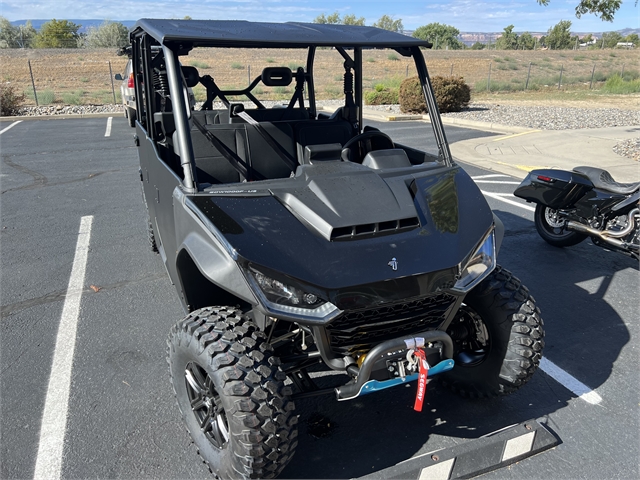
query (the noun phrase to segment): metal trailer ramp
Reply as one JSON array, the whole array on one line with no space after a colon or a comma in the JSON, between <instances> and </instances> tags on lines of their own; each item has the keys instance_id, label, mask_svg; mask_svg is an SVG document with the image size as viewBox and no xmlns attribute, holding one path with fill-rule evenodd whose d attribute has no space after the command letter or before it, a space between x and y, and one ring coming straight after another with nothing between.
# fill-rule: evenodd
<instances>
[{"instance_id":1,"label":"metal trailer ramp","mask_svg":"<svg viewBox=\"0 0 640 480\"><path fill-rule=\"evenodd\" d=\"M560 444L561 440L544 425L535 420L530 420L491 433L479 438L451 447L419 455L399 463L393 466L359 478L361 480L372 480L376 479L387 480L395 479L442 480L471 478L503 467L537 454Z\"/></svg>"}]
</instances>

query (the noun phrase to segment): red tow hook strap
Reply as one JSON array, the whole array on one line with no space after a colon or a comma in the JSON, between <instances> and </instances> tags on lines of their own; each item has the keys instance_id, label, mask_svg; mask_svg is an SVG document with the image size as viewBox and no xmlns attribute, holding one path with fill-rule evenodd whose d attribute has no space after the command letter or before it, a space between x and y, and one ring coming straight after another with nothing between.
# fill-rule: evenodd
<instances>
[{"instance_id":1,"label":"red tow hook strap","mask_svg":"<svg viewBox=\"0 0 640 480\"><path fill-rule=\"evenodd\" d=\"M422 411L423 404L426 392L427 378L429 366L427 362L424 350L417 348L414 353L414 355L418 360L419 368L418 383L416 397L414 405L414 410L418 412Z\"/></svg>"}]
</instances>

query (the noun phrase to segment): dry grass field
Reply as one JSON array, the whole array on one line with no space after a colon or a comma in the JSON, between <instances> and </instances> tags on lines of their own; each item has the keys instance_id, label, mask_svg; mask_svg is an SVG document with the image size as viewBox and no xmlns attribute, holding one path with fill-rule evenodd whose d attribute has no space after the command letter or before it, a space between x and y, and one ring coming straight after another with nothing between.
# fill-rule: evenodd
<instances>
[{"instance_id":1,"label":"dry grass field","mask_svg":"<svg viewBox=\"0 0 640 480\"><path fill-rule=\"evenodd\" d=\"M634 50L536 51L454 51L438 50L424 52L430 75L461 75L472 88L475 100L498 97L505 102L575 102L590 106L605 104L617 104L625 108L638 108L638 96L619 96L602 95L597 91L609 76L625 72L625 77L636 78L640 77L640 56ZM94 104L113 103L113 98L109 62L113 73L123 72L127 58L116 56L114 49L67 49L15 50L0 50L0 59L2 82L8 82L25 95L27 104L35 104L29 69L30 64L40 103L75 104ZM305 62L304 52L294 50L257 50L199 49L182 59L183 63L197 67L201 75L210 74L222 88L238 88L246 86L249 79L257 77L265 66L288 66L293 69ZM377 83L396 87L408 75L413 75L415 70L408 60L392 51L382 50L364 51L363 57L365 90L374 89ZM316 94L318 99L339 98L342 86L343 60L335 50L323 49L316 53ZM294 90L292 86L257 92L278 99L288 99ZM195 96L201 101L204 97L204 90L197 86ZM523 92L530 67L529 91ZM115 81L115 91L119 101L119 84ZM490 71L491 92L486 91ZM593 89L589 89L595 65ZM561 69L562 81L558 88Z\"/></svg>"}]
</instances>

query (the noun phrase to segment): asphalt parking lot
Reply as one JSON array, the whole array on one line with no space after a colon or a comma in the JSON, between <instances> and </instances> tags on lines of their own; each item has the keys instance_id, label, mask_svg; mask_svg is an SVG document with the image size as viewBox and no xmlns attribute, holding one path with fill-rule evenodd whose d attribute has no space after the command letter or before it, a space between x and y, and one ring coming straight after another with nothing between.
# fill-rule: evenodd
<instances>
[{"instance_id":1,"label":"asphalt parking lot","mask_svg":"<svg viewBox=\"0 0 640 480\"><path fill-rule=\"evenodd\" d=\"M133 133L122 117L0 123L1 256L0 393L2 436L0 443L0 478L32 478L42 456L56 457L39 450L58 327L67 316L65 299L73 294L77 300L78 324L70 333L75 339L75 350L67 366L70 372L68 407L52 411L55 419L62 422L61 478L205 478L210 475L195 453L173 400L165 360L165 339L172 324L185 315L160 259L148 249ZM517 179L463 164L507 228L498 262L519 277L537 300L546 326L545 362L529 384L508 398L468 402L431 382L422 414L412 411L416 385L395 388L347 402L336 402L331 396L298 400L300 443L292 463L283 471L282 478L352 478L369 474L419 454L462 443L507 426L534 418L542 418L563 442L557 448L485 475L486 479L583 478L640 478L640 399L638 304L639 279L637 261L584 242L568 249L556 249L543 242L534 230L532 206L511 195ZM422 122L402 122L378 125L397 141L420 148ZM84 238L86 259L84 284L69 290L80 238ZM449 142L491 134L446 126ZM312 428L315 418L326 419L328 427L321 436Z\"/></svg>"}]
</instances>

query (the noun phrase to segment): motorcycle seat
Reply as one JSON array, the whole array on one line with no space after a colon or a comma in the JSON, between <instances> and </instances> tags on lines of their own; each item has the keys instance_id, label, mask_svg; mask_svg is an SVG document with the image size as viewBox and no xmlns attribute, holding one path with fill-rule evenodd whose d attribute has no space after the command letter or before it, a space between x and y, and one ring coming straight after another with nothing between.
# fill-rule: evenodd
<instances>
[{"instance_id":1,"label":"motorcycle seat","mask_svg":"<svg viewBox=\"0 0 640 480\"><path fill-rule=\"evenodd\" d=\"M640 188L640 182L632 183L619 183L614 180L608 171L599 168L586 166L580 166L573 169L573 170L584 175L593 183L594 187L603 190L610 192L624 195L633 193Z\"/></svg>"}]
</instances>

